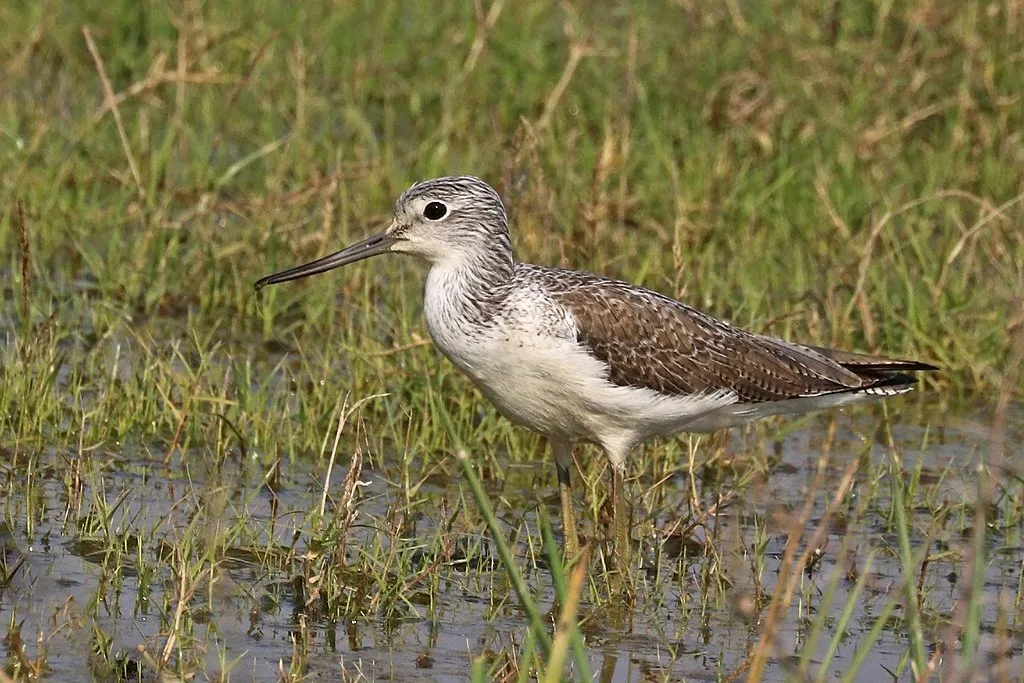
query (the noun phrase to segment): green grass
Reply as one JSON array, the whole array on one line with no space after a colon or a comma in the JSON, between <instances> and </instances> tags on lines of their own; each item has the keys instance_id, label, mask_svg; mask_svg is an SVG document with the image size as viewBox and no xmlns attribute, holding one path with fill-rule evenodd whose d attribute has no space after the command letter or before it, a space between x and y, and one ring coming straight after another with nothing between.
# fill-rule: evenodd
<instances>
[{"instance_id":1,"label":"green grass","mask_svg":"<svg viewBox=\"0 0 1024 683\"><path fill-rule=\"evenodd\" d=\"M87 665L98 679L147 671L297 680L342 666L349 678L384 676L354 644L368 631L417 663L506 680L611 666L590 643L614 643L644 662L690 662L703 632L704 673L826 676L865 659L879 642L906 653L900 666L922 677L937 648L946 647L935 677L984 666L1009 680L1020 674L1020 525L1024 502L1019 470L1024 322L1024 4L1003 2L543 3L420 5L409 3L143 3L7 3L0 13L0 485L4 516L0 600L9 649L3 675L20 678ZM600 272L644 284L755 330L817 344L921 358L941 366L917 394L875 410L753 426L722 442L667 440L646 447L631 467L641 579L631 609L609 603L602 553L595 551L579 597L579 629L555 630L561 606L575 600L540 527L558 499L541 440L505 422L431 346L419 316L423 267L395 257L254 294L256 278L340 247L387 222L395 197L414 179L469 172L493 182L506 201L520 259ZM461 594L480 604L480 632L460 650L403 641L412 625L450 624ZM603 535L606 519L602 459L587 457L578 490L587 534ZM494 510L463 488L458 443L468 455ZM805 571L818 530L828 541L819 568ZM833 501L839 474L857 462L848 496ZM38 547L74 576L51 579ZM491 549L503 534L512 554L500 565ZM272 649L274 628L289 632L286 654ZM285 661L280 670L252 667L268 653ZM808 470L790 471L793 450L807 454ZM722 635L738 622L745 637Z\"/></svg>"}]
</instances>

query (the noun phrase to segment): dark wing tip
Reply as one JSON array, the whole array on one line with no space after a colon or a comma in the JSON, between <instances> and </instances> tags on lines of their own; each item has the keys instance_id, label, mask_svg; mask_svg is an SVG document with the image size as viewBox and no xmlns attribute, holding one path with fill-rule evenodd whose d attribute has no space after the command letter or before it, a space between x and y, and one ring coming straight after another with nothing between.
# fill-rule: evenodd
<instances>
[{"instance_id":1,"label":"dark wing tip","mask_svg":"<svg viewBox=\"0 0 1024 683\"><path fill-rule=\"evenodd\" d=\"M897 361L893 363L881 366L844 366L855 373L868 383L851 391L883 395L889 395L901 393L909 390L918 383L919 379L915 373L921 371L931 371L938 370L936 366L916 361Z\"/></svg>"},{"instance_id":2,"label":"dark wing tip","mask_svg":"<svg viewBox=\"0 0 1024 683\"><path fill-rule=\"evenodd\" d=\"M825 349L827 355L845 369L855 374L865 382L861 387L849 389L855 392L864 392L881 395L891 395L910 390L919 380L916 373L940 370L937 366L917 360L894 359L829 349Z\"/></svg>"},{"instance_id":3,"label":"dark wing tip","mask_svg":"<svg viewBox=\"0 0 1024 683\"><path fill-rule=\"evenodd\" d=\"M938 371L940 368L930 364L918 361L900 360L895 360L883 363L851 363L845 362L840 364L845 368L856 373L871 373L916 372Z\"/></svg>"},{"instance_id":4,"label":"dark wing tip","mask_svg":"<svg viewBox=\"0 0 1024 683\"><path fill-rule=\"evenodd\" d=\"M901 372L892 373L878 379L867 388L899 387L906 386L911 386L917 384L919 380L916 375L908 374Z\"/></svg>"},{"instance_id":5,"label":"dark wing tip","mask_svg":"<svg viewBox=\"0 0 1024 683\"><path fill-rule=\"evenodd\" d=\"M931 364L918 361L903 361L899 368L900 370L911 371L938 371L942 368Z\"/></svg>"}]
</instances>

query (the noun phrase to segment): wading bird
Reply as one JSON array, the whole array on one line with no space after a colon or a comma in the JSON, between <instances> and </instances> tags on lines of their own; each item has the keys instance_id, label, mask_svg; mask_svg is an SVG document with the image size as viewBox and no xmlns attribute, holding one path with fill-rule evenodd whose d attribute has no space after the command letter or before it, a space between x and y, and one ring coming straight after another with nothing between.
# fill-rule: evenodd
<instances>
[{"instance_id":1,"label":"wading bird","mask_svg":"<svg viewBox=\"0 0 1024 683\"><path fill-rule=\"evenodd\" d=\"M907 392L916 381L911 372L933 370L931 365L797 344L739 329L662 294L601 276L515 262L507 216L499 194L480 178L458 175L416 183L398 198L390 226L385 231L323 258L258 280L255 288L310 276L390 251L416 256L430 264L424 291L424 316L433 342L507 418L548 438L557 468L566 555L574 558L579 548L570 487L573 442L584 440L600 445L611 463L615 559L620 575L629 572L630 544L622 481L631 449L649 438L684 432L711 432L765 417L842 406Z\"/></svg>"}]
</instances>

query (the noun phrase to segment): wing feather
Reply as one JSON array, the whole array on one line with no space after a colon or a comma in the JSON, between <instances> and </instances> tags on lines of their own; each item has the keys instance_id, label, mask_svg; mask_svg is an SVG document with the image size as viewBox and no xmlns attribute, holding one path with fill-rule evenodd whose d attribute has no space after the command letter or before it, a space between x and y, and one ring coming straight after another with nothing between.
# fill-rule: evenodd
<instances>
[{"instance_id":1,"label":"wing feather","mask_svg":"<svg viewBox=\"0 0 1024 683\"><path fill-rule=\"evenodd\" d=\"M734 392L740 402L757 403L843 392L861 391L912 384L917 380L904 372L935 369L926 364L801 345L743 331L660 294L625 283L573 271L546 269L551 276L543 278L550 296L568 311L575 323L577 340L608 367L608 380L617 385L647 388L668 395L704 394L725 391Z\"/></svg>"}]
</instances>

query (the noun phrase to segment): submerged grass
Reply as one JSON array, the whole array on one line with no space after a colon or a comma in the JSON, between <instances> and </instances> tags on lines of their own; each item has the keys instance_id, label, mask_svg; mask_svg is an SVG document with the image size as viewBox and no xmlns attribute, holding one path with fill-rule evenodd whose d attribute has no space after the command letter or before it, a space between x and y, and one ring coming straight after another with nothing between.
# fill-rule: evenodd
<instances>
[{"instance_id":1,"label":"submerged grass","mask_svg":"<svg viewBox=\"0 0 1024 683\"><path fill-rule=\"evenodd\" d=\"M7 3L0 11L0 457L0 614L6 627L5 677L129 679L155 674L288 680L426 675L524 680L531 676L797 678L880 676L1017 679L1021 672L1022 360L1024 332L1024 6L1020 2L738 3L308 3L143 3ZM639 582L634 606L611 604L600 546L608 526L602 460L580 451L582 522L594 550L587 575L564 571L545 526L557 499L539 439L506 423L431 347L419 320L422 269L395 258L254 295L254 279L350 242L386 221L396 195L415 179L464 171L490 179L506 199L521 259L601 272L647 285L755 330L805 341L921 358L942 366L920 392L882 408L762 424L710 442L678 439L647 445L631 464Z\"/></svg>"}]
</instances>

